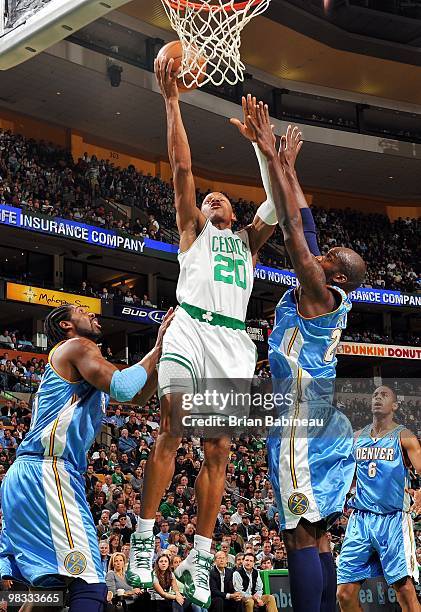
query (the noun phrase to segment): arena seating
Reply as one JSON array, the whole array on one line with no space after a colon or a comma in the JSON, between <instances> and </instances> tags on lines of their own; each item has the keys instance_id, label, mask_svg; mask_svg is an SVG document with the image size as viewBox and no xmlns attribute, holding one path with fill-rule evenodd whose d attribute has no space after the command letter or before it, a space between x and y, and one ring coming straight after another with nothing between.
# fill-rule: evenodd
<instances>
[{"instance_id":1,"label":"arena seating","mask_svg":"<svg viewBox=\"0 0 421 612\"><path fill-rule=\"evenodd\" d=\"M0 129L0 204L7 204L45 215L65 217L160 240L166 230L165 240L177 240L172 186L156 177L139 173L134 167L120 168L109 162L85 155L74 163L69 152L44 142L38 142ZM335 245L351 246L362 254L368 263L368 271L365 286L396 289L412 292L420 289L415 256L421 223L419 219L398 219L393 223L384 215L369 215L347 209L334 209L324 210L315 208L314 213L320 232L320 244L323 251ZM278 231L272 242L267 245L260 255L260 262L278 268L290 267L287 255L279 256L282 240ZM256 208L254 203L240 200L233 203L237 218L237 226L243 226L251 221ZM107 205L107 200L133 207L140 214L131 221L118 213L117 209ZM206 194L197 193L198 202Z\"/></svg>"}]
</instances>

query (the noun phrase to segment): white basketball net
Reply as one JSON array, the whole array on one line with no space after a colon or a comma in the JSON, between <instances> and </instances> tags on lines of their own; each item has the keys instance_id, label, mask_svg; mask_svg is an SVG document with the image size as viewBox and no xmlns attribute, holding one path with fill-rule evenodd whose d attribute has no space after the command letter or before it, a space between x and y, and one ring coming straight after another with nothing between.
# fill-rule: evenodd
<instances>
[{"instance_id":1,"label":"white basketball net","mask_svg":"<svg viewBox=\"0 0 421 612\"><path fill-rule=\"evenodd\" d=\"M239 81L244 81L245 64L241 61L240 53L241 39L240 35L243 29L252 18L264 12L269 5L270 0L249 0L241 3L233 0L176 0L161 0L173 28L177 32L183 47L183 55L180 76L186 86L190 84L201 87L208 82L218 86L225 82L234 85ZM204 65L203 59L207 60Z\"/></svg>"}]
</instances>

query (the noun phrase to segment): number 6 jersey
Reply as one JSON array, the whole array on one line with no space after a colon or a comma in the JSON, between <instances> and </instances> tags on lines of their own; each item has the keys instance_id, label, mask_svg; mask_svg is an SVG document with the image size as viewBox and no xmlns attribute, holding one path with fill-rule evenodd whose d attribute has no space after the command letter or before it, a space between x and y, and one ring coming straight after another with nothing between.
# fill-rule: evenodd
<instances>
[{"instance_id":1,"label":"number 6 jersey","mask_svg":"<svg viewBox=\"0 0 421 612\"><path fill-rule=\"evenodd\" d=\"M371 438L372 423L362 430L355 442L354 451L354 458L356 462L356 494L349 504L350 506L360 510L364 510L378 514L386 514L401 511L408 512L410 504L409 495L406 491L409 486L409 472L404 460L400 439L401 433L405 428L404 426L397 426L378 439Z\"/></svg>"}]
</instances>

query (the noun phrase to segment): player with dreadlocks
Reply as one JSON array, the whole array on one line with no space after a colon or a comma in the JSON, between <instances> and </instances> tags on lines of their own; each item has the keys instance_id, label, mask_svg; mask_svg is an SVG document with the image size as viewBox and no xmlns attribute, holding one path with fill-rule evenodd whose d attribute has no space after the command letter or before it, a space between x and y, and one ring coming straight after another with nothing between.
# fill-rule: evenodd
<instances>
[{"instance_id":1,"label":"player with dreadlocks","mask_svg":"<svg viewBox=\"0 0 421 612\"><path fill-rule=\"evenodd\" d=\"M36 588L69 589L70 612L101 612L105 603L107 590L97 542L95 526L86 500L83 474L87 468L86 454L100 428L110 396L121 402L132 400L141 405L155 392L157 381L156 366L161 353L163 336L174 315L170 309L159 330L155 346L139 363L121 371L103 358L97 343L101 335L101 327L95 315L80 307L65 305L51 311L45 321L45 330L51 350L47 366L33 403L30 429L17 451L17 458L9 470L1 488L3 518L4 522L0 542L0 577L22 581Z\"/></svg>"}]
</instances>

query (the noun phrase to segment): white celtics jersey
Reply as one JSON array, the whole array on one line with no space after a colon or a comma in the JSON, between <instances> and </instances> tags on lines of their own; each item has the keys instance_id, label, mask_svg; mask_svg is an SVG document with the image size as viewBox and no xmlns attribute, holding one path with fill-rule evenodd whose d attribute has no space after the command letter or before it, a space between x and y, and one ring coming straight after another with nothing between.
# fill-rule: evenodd
<instances>
[{"instance_id":1,"label":"white celtics jersey","mask_svg":"<svg viewBox=\"0 0 421 612\"><path fill-rule=\"evenodd\" d=\"M244 321L253 284L254 276L252 257L249 245L248 234L245 229L235 233L230 229L219 230L208 220L193 244L188 250L178 254L180 272L177 287L177 299L180 304L184 302L188 304L226 316Z\"/></svg>"}]
</instances>

